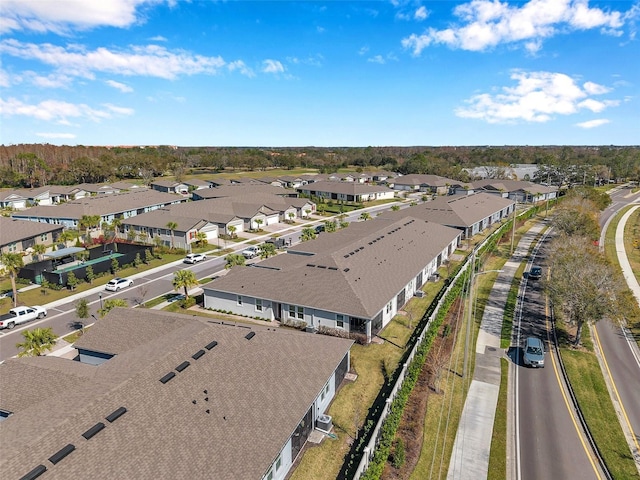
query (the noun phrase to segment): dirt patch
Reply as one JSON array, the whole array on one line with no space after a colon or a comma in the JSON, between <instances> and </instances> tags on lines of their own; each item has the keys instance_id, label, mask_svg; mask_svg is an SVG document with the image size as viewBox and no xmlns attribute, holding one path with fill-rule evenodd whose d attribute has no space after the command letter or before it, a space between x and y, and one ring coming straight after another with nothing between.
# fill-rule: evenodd
<instances>
[{"instance_id":1,"label":"dirt patch","mask_svg":"<svg viewBox=\"0 0 640 480\"><path fill-rule=\"evenodd\" d=\"M443 322L438 334L432 345L423 369L420 373L416 384L407 402L396 436L396 442L401 439L405 448L405 463L399 468L395 468L388 462L382 476L382 480L403 480L409 478L416 466L421 454L424 435L424 424L428 401L430 396L440 394L439 380L448 364L454 346L456 323L459 317L456 313L449 313ZM459 299L450 308L449 312L459 312Z\"/></svg>"}]
</instances>

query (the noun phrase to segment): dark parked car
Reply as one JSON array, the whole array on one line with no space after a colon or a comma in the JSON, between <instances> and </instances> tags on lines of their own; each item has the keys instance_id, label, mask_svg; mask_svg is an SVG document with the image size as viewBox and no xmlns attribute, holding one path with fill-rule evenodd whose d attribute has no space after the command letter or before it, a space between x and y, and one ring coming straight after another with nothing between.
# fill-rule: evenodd
<instances>
[{"instance_id":1,"label":"dark parked car","mask_svg":"<svg viewBox=\"0 0 640 480\"><path fill-rule=\"evenodd\" d=\"M320 224L315 227L315 233L318 234L325 231L325 226L322 224Z\"/></svg>"},{"instance_id":2,"label":"dark parked car","mask_svg":"<svg viewBox=\"0 0 640 480\"><path fill-rule=\"evenodd\" d=\"M536 280L541 278L542 274L542 268L539 266L532 266L529 272L528 277L530 279Z\"/></svg>"}]
</instances>

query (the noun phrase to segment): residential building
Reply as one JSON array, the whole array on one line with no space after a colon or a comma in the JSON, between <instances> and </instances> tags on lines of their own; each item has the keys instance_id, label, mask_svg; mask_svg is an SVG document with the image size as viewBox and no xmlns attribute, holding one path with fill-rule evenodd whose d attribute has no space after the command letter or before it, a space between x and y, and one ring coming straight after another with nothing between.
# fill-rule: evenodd
<instances>
[{"instance_id":1,"label":"residential building","mask_svg":"<svg viewBox=\"0 0 640 480\"><path fill-rule=\"evenodd\" d=\"M67 228L78 228L80 219L86 215L92 216L96 215L100 217L100 223L110 223L116 218L126 219L133 216L184 201L184 198L173 194L163 193L149 190L79 198L63 204L52 206L37 206L12 214L12 218L61 225Z\"/></svg>"},{"instance_id":2,"label":"residential building","mask_svg":"<svg viewBox=\"0 0 640 480\"><path fill-rule=\"evenodd\" d=\"M378 333L451 255L459 244L462 233L454 229L408 216L401 218L384 218L352 223L349 227L291 247L285 253L262 261L250 267L234 267L225 275L203 286L205 307L270 320L305 322L309 328L325 327L364 334L368 340Z\"/></svg>"},{"instance_id":3,"label":"residential building","mask_svg":"<svg viewBox=\"0 0 640 480\"><path fill-rule=\"evenodd\" d=\"M447 195L455 193L461 193L470 189L472 185L460 181L436 175L418 174L412 174L397 177L388 181L388 183L393 189L401 191L417 192L421 192L440 195Z\"/></svg>"},{"instance_id":4,"label":"residential building","mask_svg":"<svg viewBox=\"0 0 640 480\"><path fill-rule=\"evenodd\" d=\"M515 201L487 193L478 193L470 195L458 195L438 197L433 200L415 205L408 210L403 210L396 212L386 212L381 216L395 218L404 215L410 214L420 219L458 229L463 232L463 238L468 238L482 232L494 224L508 218L513 212L515 208Z\"/></svg>"},{"instance_id":5,"label":"residential building","mask_svg":"<svg viewBox=\"0 0 640 480\"><path fill-rule=\"evenodd\" d=\"M303 448L320 415L324 414L350 367L350 340L259 326L233 326L197 317L146 309L115 308L83 334L66 355L12 358L0 365L0 382L3 390L0 399L0 436L3 440L3 454L0 460L0 478L35 478L40 474L49 479L106 478L147 480L213 478L220 480L283 480Z\"/></svg>"},{"instance_id":6,"label":"residential building","mask_svg":"<svg viewBox=\"0 0 640 480\"><path fill-rule=\"evenodd\" d=\"M501 179L499 180L491 179L477 181L472 183L474 191L481 191L511 199L523 203L532 203L549 200L557 198L559 189L554 186L547 186L527 181Z\"/></svg>"},{"instance_id":7,"label":"residential building","mask_svg":"<svg viewBox=\"0 0 640 480\"><path fill-rule=\"evenodd\" d=\"M377 200L394 199L394 191L385 186L358 183L354 181L350 182L336 181L321 181L311 183L300 187L296 189L300 194L310 197L318 197L330 200L352 202L365 202Z\"/></svg>"},{"instance_id":8,"label":"residential building","mask_svg":"<svg viewBox=\"0 0 640 480\"><path fill-rule=\"evenodd\" d=\"M30 261L33 256L33 247L37 244L42 244L48 246L53 245L56 239L63 230L62 225L52 225L21 220L0 216L0 253L20 253L27 256L26 261Z\"/></svg>"}]
</instances>

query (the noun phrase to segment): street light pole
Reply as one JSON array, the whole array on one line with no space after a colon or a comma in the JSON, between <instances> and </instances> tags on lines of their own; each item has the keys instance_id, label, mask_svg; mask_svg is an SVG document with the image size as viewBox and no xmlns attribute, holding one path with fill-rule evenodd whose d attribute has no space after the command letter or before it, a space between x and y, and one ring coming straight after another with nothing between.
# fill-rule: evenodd
<instances>
[{"instance_id":1,"label":"street light pole","mask_svg":"<svg viewBox=\"0 0 640 480\"><path fill-rule=\"evenodd\" d=\"M102 311L103 307L102 298L102 294L100 291L99 296L100 304L100 308Z\"/></svg>"},{"instance_id":2,"label":"street light pole","mask_svg":"<svg viewBox=\"0 0 640 480\"><path fill-rule=\"evenodd\" d=\"M472 254L471 263L471 269L468 299L468 316L466 330L465 344L463 366L463 379L467 379L468 372L469 354L471 338L471 325L474 319L473 312L475 276L490 273L500 273L505 270L488 270L476 273L475 269L476 251L474 250Z\"/></svg>"}]
</instances>

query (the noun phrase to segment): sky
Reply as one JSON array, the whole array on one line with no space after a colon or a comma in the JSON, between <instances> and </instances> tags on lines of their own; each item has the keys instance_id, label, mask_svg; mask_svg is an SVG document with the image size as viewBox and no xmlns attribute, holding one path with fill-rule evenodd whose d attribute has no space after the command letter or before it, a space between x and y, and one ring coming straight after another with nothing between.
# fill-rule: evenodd
<instances>
[{"instance_id":1,"label":"sky","mask_svg":"<svg viewBox=\"0 0 640 480\"><path fill-rule=\"evenodd\" d=\"M0 5L0 144L43 143L58 145L147 145L267 147L310 147L528 145L640 145L640 0L597 1L593 0L450 1L392 0L259 1L171 0L1 0Z\"/></svg>"}]
</instances>

